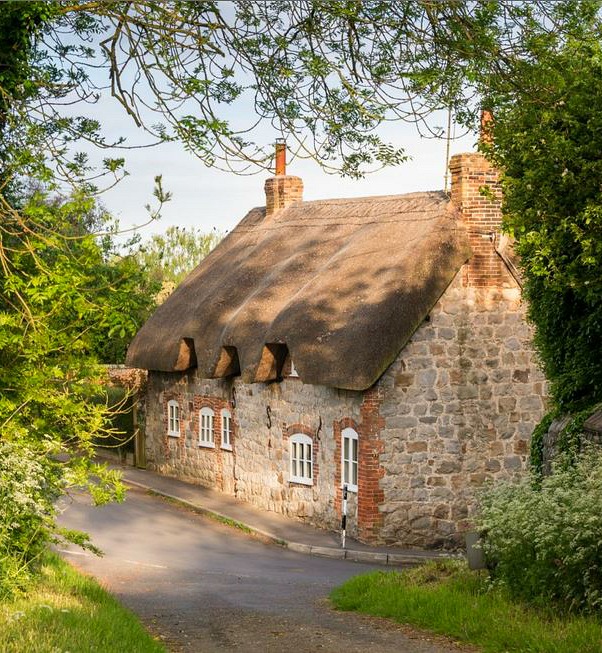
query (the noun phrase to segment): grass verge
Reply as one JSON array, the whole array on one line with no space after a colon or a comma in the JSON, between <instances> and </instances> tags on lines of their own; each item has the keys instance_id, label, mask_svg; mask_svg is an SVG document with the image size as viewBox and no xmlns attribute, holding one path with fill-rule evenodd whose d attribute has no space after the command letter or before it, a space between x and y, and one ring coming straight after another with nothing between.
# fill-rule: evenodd
<instances>
[{"instance_id":1,"label":"grass verge","mask_svg":"<svg viewBox=\"0 0 602 653\"><path fill-rule=\"evenodd\" d=\"M286 547L288 543L284 540L267 534L264 534L235 519L224 516L209 509L194 505L186 500L168 496L152 489L146 489L147 494L158 497L171 504L190 511L213 520L228 527L237 529L248 535L265 543L275 544L279 546Z\"/></svg>"},{"instance_id":2,"label":"grass verge","mask_svg":"<svg viewBox=\"0 0 602 653\"><path fill-rule=\"evenodd\" d=\"M470 572L463 563L451 561L438 561L403 572L377 572L354 577L332 592L330 597L334 605L341 610L352 610L376 616L386 617L478 646L486 653L600 653L602 649L602 623L594 618L571 615L564 616L556 614L551 610L534 609L509 598L501 588L491 586L485 574Z\"/></svg>"},{"instance_id":3,"label":"grass verge","mask_svg":"<svg viewBox=\"0 0 602 653\"><path fill-rule=\"evenodd\" d=\"M252 535L256 535L255 531L245 524L234 519L224 516L205 508L196 506L189 502L178 498L169 496L151 489L147 489L147 494L158 497L170 504L186 509L195 513L211 519L226 526L238 529L247 534Z\"/></svg>"},{"instance_id":4,"label":"grass verge","mask_svg":"<svg viewBox=\"0 0 602 653\"><path fill-rule=\"evenodd\" d=\"M166 649L146 631L135 616L89 577L83 576L56 555L49 553L42 567L42 573L26 594L0 603L0 650L4 653L22 653L26 652L47 653L86 653L90 652L115 653L165 653Z\"/></svg>"}]
</instances>

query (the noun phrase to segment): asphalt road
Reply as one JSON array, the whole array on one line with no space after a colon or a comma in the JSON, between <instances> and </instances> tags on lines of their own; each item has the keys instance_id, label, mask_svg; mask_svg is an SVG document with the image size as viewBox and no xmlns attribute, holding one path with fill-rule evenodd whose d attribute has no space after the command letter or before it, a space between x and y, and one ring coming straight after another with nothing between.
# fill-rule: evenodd
<instances>
[{"instance_id":1,"label":"asphalt road","mask_svg":"<svg viewBox=\"0 0 602 653\"><path fill-rule=\"evenodd\" d=\"M63 553L65 558L82 570L95 576L126 605L138 614L150 631L162 638L169 651L208 653L219 651L293 653L317 652L328 653L444 653L461 650L457 645L385 621L330 609L327 597L331 589L351 576L375 568L346 561L317 558L294 553L272 544L266 544L233 528L226 526L133 488L125 503L93 508L84 497L77 497L67 505L61 520L64 525L87 531L106 555L99 558L72 547Z\"/></svg>"}]
</instances>

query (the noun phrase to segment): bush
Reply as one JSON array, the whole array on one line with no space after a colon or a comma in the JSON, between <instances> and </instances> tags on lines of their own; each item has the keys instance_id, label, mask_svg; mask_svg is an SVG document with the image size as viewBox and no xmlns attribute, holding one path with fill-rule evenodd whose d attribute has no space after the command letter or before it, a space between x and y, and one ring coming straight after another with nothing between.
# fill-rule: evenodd
<instances>
[{"instance_id":1,"label":"bush","mask_svg":"<svg viewBox=\"0 0 602 653\"><path fill-rule=\"evenodd\" d=\"M49 539L55 512L53 501L58 495L45 467L34 450L26 446L0 441L0 596L11 593L26 582L31 562L43 551Z\"/></svg>"},{"instance_id":2,"label":"bush","mask_svg":"<svg viewBox=\"0 0 602 653\"><path fill-rule=\"evenodd\" d=\"M506 585L513 595L534 602L554 601L566 609L594 612L602 607L602 465L602 452L592 447L581 454L573 466L564 464L562 460L556 465L551 475L543 479L539 485L528 478L516 483L502 483L485 492L481 497L480 515L476 521L482 534L484 552L495 581Z\"/></svg>"},{"instance_id":3,"label":"bush","mask_svg":"<svg viewBox=\"0 0 602 653\"><path fill-rule=\"evenodd\" d=\"M119 482L116 474L107 472L105 466L94 466L100 476L92 480L88 460L84 458L75 459L69 466L52 452L52 445L42 445L2 438L15 434L7 431L0 433L0 599L27 588L33 572L49 545L70 542L96 553L101 553L90 541L86 533L60 527L55 519L57 513L56 500L71 487L81 487L88 490L94 502L101 503L114 499L119 500L123 499L123 487Z\"/></svg>"}]
</instances>

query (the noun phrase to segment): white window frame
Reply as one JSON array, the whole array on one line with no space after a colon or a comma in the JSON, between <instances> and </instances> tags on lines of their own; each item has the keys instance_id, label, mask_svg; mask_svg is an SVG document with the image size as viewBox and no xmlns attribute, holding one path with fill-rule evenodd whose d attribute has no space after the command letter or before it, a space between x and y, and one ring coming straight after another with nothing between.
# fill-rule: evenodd
<instances>
[{"instance_id":1,"label":"white window frame","mask_svg":"<svg viewBox=\"0 0 602 653\"><path fill-rule=\"evenodd\" d=\"M180 437L181 431L181 424L180 409L178 401L174 400L170 400L167 404L168 427L167 434L171 437Z\"/></svg>"},{"instance_id":2,"label":"white window frame","mask_svg":"<svg viewBox=\"0 0 602 653\"><path fill-rule=\"evenodd\" d=\"M231 412L227 409L222 409L220 414L221 418L221 449L232 451L232 417Z\"/></svg>"},{"instance_id":3,"label":"white window frame","mask_svg":"<svg viewBox=\"0 0 602 653\"><path fill-rule=\"evenodd\" d=\"M290 482L313 486L313 441L308 435L297 433L291 436L289 440L290 460Z\"/></svg>"},{"instance_id":4,"label":"white window frame","mask_svg":"<svg viewBox=\"0 0 602 653\"><path fill-rule=\"evenodd\" d=\"M349 491L358 493L359 463L359 434L352 428L344 428L341 434L341 473L342 487L346 484Z\"/></svg>"},{"instance_id":5,"label":"white window frame","mask_svg":"<svg viewBox=\"0 0 602 653\"><path fill-rule=\"evenodd\" d=\"M215 448L214 423L214 419L215 413L210 407L202 407L199 412L199 438L198 443L199 447Z\"/></svg>"}]
</instances>

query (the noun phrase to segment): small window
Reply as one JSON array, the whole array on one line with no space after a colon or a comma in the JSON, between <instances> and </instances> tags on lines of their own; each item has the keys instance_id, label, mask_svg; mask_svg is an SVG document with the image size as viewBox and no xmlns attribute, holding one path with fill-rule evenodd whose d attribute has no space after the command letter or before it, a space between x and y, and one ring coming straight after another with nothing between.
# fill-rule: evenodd
<instances>
[{"instance_id":1,"label":"small window","mask_svg":"<svg viewBox=\"0 0 602 653\"><path fill-rule=\"evenodd\" d=\"M290 439L290 482L300 483L308 485L313 485L313 443L309 436L302 434L294 434Z\"/></svg>"},{"instance_id":2,"label":"small window","mask_svg":"<svg viewBox=\"0 0 602 653\"><path fill-rule=\"evenodd\" d=\"M358 492L358 434L353 428L345 428L342 432L342 483L347 485L349 491Z\"/></svg>"},{"instance_id":3,"label":"small window","mask_svg":"<svg viewBox=\"0 0 602 653\"><path fill-rule=\"evenodd\" d=\"M167 405L168 409L168 435L174 437L180 437L180 410L178 402L174 400L170 400Z\"/></svg>"},{"instance_id":4,"label":"small window","mask_svg":"<svg viewBox=\"0 0 602 653\"><path fill-rule=\"evenodd\" d=\"M222 449L232 450L232 446L231 437L232 433L231 426L231 414L229 410L223 409L221 412L221 445Z\"/></svg>"},{"instance_id":5,"label":"small window","mask_svg":"<svg viewBox=\"0 0 602 653\"><path fill-rule=\"evenodd\" d=\"M213 429L214 419L214 411L207 407L205 407L200 410L200 421L199 442L199 446L210 447L214 447L214 433Z\"/></svg>"}]
</instances>

